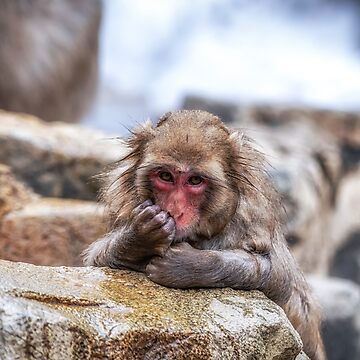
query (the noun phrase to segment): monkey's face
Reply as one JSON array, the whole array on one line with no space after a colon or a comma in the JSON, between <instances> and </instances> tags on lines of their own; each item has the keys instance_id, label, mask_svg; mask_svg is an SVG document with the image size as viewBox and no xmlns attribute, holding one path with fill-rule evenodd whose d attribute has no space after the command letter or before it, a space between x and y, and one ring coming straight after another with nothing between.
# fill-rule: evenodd
<instances>
[{"instance_id":1,"label":"monkey's face","mask_svg":"<svg viewBox=\"0 0 360 360\"><path fill-rule=\"evenodd\" d=\"M174 219L176 226L176 241L181 241L185 239L190 239L194 241L199 238L211 238L222 231L229 222L236 210L238 199L237 193L228 185L226 176L220 163L216 160L205 159L198 164L189 165L190 161L180 161L171 155L160 157L149 154L137 171L136 184L140 202L150 199L163 210L168 212Z\"/></svg>"},{"instance_id":2,"label":"monkey's face","mask_svg":"<svg viewBox=\"0 0 360 360\"><path fill-rule=\"evenodd\" d=\"M200 238L211 238L222 232L235 214L239 199L238 180L239 174L232 168L238 150L234 143L229 130L221 123L219 119L207 113L195 112L188 116L171 116L159 123L156 128L151 128L131 140L130 148L139 143L138 152L134 151L133 158L137 159L134 188L136 192L138 203L150 199L173 217L176 224L176 240L189 239L194 241ZM133 184L134 178L129 179L129 183Z\"/></svg>"},{"instance_id":3,"label":"monkey's face","mask_svg":"<svg viewBox=\"0 0 360 360\"><path fill-rule=\"evenodd\" d=\"M208 186L207 180L197 172L189 169L184 170L174 167L161 167L150 172L149 176L152 186L155 202L164 210L168 211L170 215L174 218L178 235L185 232L199 221L200 213L200 205L204 202L206 190Z\"/></svg>"}]
</instances>

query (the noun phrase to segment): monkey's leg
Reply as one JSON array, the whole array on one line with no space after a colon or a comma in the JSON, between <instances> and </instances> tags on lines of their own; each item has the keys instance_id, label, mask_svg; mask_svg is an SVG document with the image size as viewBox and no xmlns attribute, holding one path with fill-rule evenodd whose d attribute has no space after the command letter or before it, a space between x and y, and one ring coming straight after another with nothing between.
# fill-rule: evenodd
<instances>
[{"instance_id":1,"label":"monkey's leg","mask_svg":"<svg viewBox=\"0 0 360 360\"><path fill-rule=\"evenodd\" d=\"M85 251L84 256L86 265L107 266L114 268L121 268L125 267L140 271L143 271L150 258L156 255L163 255L170 245L175 235L175 224L173 219L157 205L153 205L151 201L146 201L133 211L133 219L130 223L120 227L94 243Z\"/></svg>"}]
</instances>

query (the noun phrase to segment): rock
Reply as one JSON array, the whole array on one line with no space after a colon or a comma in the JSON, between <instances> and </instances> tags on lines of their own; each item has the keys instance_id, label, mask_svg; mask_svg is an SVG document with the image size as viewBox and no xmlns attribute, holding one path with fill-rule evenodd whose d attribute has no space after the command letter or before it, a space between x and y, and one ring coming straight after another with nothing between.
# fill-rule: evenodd
<instances>
[{"instance_id":1,"label":"rock","mask_svg":"<svg viewBox=\"0 0 360 360\"><path fill-rule=\"evenodd\" d=\"M339 140L340 143L347 144L354 147L360 147L360 113L325 110L307 108L284 106L263 106L260 105L256 106L240 107L241 118L247 117L252 118L252 122L272 127L277 127L285 124L294 123L310 123L319 127L326 131Z\"/></svg>"},{"instance_id":2,"label":"rock","mask_svg":"<svg viewBox=\"0 0 360 360\"><path fill-rule=\"evenodd\" d=\"M26 203L32 202L38 198L32 191L23 184L15 179L14 175L11 172L10 168L0 163L0 220L7 213L13 210L19 209Z\"/></svg>"},{"instance_id":3,"label":"rock","mask_svg":"<svg viewBox=\"0 0 360 360\"><path fill-rule=\"evenodd\" d=\"M301 350L301 343L298 335L292 327L281 309L259 292L245 292L228 289L198 290L180 290L164 288L146 279L144 275L135 272L93 268L40 267L27 264L0 261L0 358L5 360L22 359L176 359L259 359L294 360Z\"/></svg>"},{"instance_id":4,"label":"rock","mask_svg":"<svg viewBox=\"0 0 360 360\"><path fill-rule=\"evenodd\" d=\"M204 110L209 112L220 117L224 122L229 123L237 120L237 116L238 110L238 106L230 102L221 101L194 96L186 96L183 102L182 108L188 110Z\"/></svg>"},{"instance_id":5,"label":"rock","mask_svg":"<svg viewBox=\"0 0 360 360\"><path fill-rule=\"evenodd\" d=\"M63 0L59 2L37 1L25 2L21 0L6 1L2 0L0 4L0 32L1 36L0 61L1 80L0 85L0 108L8 110L32 114L40 117L48 121L64 121L71 122L79 120L90 107L96 91L98 66L98 35L100 26L101 10L101 0Z\"/></svg>"},{"instance_id":6,"label":"rock","mask_svg":"<svg viewBox=\"0 0 360 360\"><path fill-rule=\"evenodd\" d=\"M0 165L0 258L15 261L22 261L45 265L82 265L80 253L92 242L103 235L106 231L103 219L103 207L93 202L76 200L49 198L42 198L34 193L20 182L15 179L8 167Z\"/></svg>"},{"instance_id":7,"label":"rock","mask_svg":"<svg viewBox=\"0 0 360 360\"><path fill-rule=\"evenodd\" d=\"M103 235L106 231L102 216L102 207L96 203L76 200L46 198L28 204L19 210L13 211L5 215L0 222L0 258L15 261L23 261L41 265L70 265L75 266L82 265L81 252L91 243Z\"/></svg>"},{"instance_id":8,"label":"rock","mask_svg":"<svg viewBox=\"0 0 360 360\"><path fill-rule=\"evenodd\" d=\"M331 275L348 279L360 284L360 167L359 170L349 173L342 179L337 196L336 205L337 203L334 219L332 223L332 242L336 244L331 254L331 258L330 271Z\"/></svg>"},{"instance_id":9,"label":"rock","mask_svg":"<svg viewBox=\"0 0 360 360\"><path fill-rule=\"evenodd\" d=\"M308 356L303 352L301 352L296 358L296 360L310 360Z\"/></svg>"},{"instance_id":10,"label":"rock","mask_svg":"<svg viewBox=\"0 0 360 360\"><path fill-rule=\"evenodd\" d=\"M312 125L324 130L335 138L340 146L344 168L347 170L360 166L360 113L322 110L307 108L296 108L276 106L256 106L242 108L238 117L245 118L250 118L253 123L262 124L266 126L275 127L283 126L285 124L293 124L300 123Z\"/></svg>"},{"instance_id":11,"label":"rock","mask_svg":"<svg viewBox=\"0 0 360 360\"><path fill-rule=\"evenodd\" d=\"M244 124L256 124L262 126L274 128L289 124L298 124L300 123L314 125L324 130L335 138L341 146L344 164L348 167L358 166L360 163L360 112L351 112L324 110L306 107L285 106L277 105L248 105L216 100L194 96L186 96L183 102L183 108L200 109L212 112L220 116L224 113L228 121L238 122L239 120Z\"/></svg>"},{"instance_id":12,"label":"rock","mask_svg":"<svg viewBox=\"0 0 360 360\"><path fill-rule=\"evenodd\" d=\"M340 248L336 252L332 261L330 265L330 275L352 280L358 284L360 284L360 231L358 228L358 231L353 233L348 234L347 238L343 238L344 242Z\"/></svg>"},{"instance_id":13,"label":"rock","mask_svg":"<svg viewBox=\"0 0 360 360\"><path fill-rule=\"evenodd\" d=\"M320 303L323 311L324 320L323 321L323 337L327 355L329 360L360 359L360 287L350 281L334 278L323 278L311 277L309 280Z\"/></svg>"},{"instance_id":14,"label":"rock","mask_svg":"<svg viewBox=\"0 0 360 360\"><path fill-rule=\"evenodd\" d=\"M102 133L74 125L59 123L47 123L30 116L13 114L0 111L0 162L10 166L15 175L34 189L38 193L45 196L87 199L95 199L98 183L92 178L103 171L105 166L121 157L121 149L112 141L106 140L107 136Z\"/></svg>"}]
</instances>

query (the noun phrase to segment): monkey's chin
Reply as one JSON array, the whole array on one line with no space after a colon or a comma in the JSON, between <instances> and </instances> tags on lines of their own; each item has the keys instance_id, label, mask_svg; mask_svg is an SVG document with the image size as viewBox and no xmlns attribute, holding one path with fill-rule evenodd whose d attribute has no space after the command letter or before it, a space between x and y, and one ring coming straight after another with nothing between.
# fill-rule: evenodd
<instances>
[{"instance_id":1,"label":"monkey's chin","mask_svg":"<svg viewBox=\"0 0 360 360\"><path fill-rule=\"evenodd\" d=\"M194 232L194 226L188 226L186 227L176 227L176 231L174 241L174 243L178 243L180 242L187 241L191 236Z\"/></svg>"}]
</instances>

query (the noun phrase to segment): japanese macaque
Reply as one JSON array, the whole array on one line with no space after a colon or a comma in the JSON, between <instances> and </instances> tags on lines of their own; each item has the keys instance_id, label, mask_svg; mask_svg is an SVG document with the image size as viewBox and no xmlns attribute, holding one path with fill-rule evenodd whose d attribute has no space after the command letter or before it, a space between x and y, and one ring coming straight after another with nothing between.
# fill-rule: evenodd
<instances>
[{"instance_id":1,"label":"japanese macaque","mask_svg":"<svg viewBox=\"0 0 360 360\"><path fill-rule=\"evenodd\" d=\"M79 120L89 107L95 94L97 82L98 52L98 37L101 15L101 0L62 0L58 1L36 0L0 0L0 109L33 114L47 121L65 121L69 122Z\"/></svg>"},{"instance_id":2,"label":"japanese macaque","mask_svg":"<svg viewBox=\"0 0 360 360\"><path fill-rule=\"evenodd\" d=\"M260 290L284 309L289 319L302 337L305 351L312 360L325 359L319 328L319 312L312 298L310 290L288 249L283 236L281 209L278 196L265 171L265 161L263 155L254 148L250 140L240 132L228 129L218 117L203 111L180 111L165 114L155 127L149 123L134 131L126 142L127 153L106 176L103 197L109 208L110 233L91 245L85 252L86 265L107 266L114 268L128 268L143 272L153 281L165 286L179 288L224 287L246 290Z\"/></svg>"}]
</instances>

